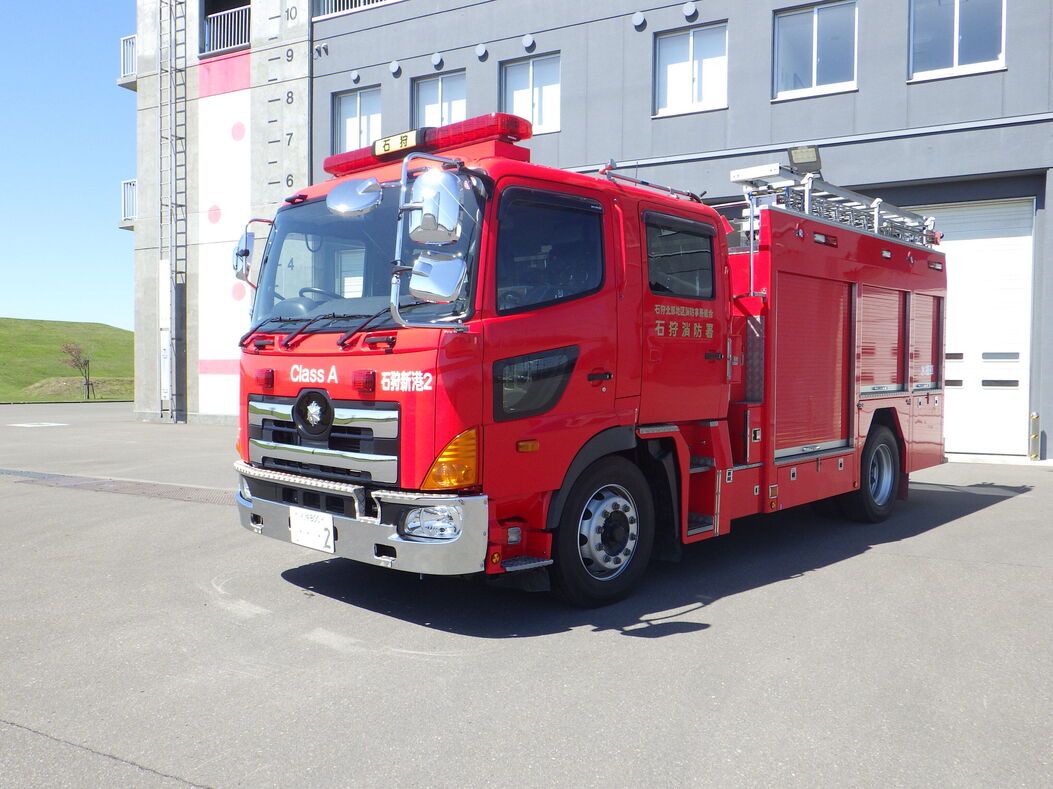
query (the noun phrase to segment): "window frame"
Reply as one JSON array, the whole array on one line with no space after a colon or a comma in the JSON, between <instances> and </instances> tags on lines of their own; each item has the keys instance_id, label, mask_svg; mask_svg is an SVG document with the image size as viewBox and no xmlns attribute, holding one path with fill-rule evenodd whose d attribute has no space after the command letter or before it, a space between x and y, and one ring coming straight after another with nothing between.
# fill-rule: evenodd
<instances>
[{"instance_id":1,"label":"window frame","mask_svg":"<svg viewBox=\"0 0 1053 789\"><path fill-rule=\"evenodd\" d=\"M467 119L467 77L465 68L436 74L418 77L413 80L411 91L411 115L413 128L420 128L425 125L419 102L420 86L429 82L438 82L439 93L440 119L439 127ZM459 76L463 79L465 108L464 117L457 120L442 118L443 92L443 84L446 79Z\"/></svg>"},{"instance_id":2,"label":"window frame","mask_svg":"<svg viewBox=\"0 0 1053 789\"><path fill-rule=\"evenodd\" d=\"M728 109L728 20L720 20L704 24L655 34L653 42L652 71L652 117L656 118ZM684 35L688 36L689 46L689 62L692 66L691 99L695 94L694 43L694 34L699 31L718 28L723 28L725 73L723 103L707 104L703 102L678 105L675 109L662 110L659 106L659 42L663 39L670 39Z\"/></svg>"},{"instance_id":3,"label":"window frame","mask_svg":"<svg viewBox=\"0 0 1053 789\"><path fill-rule=\"evenodd\" d=\"M383 118L383 111L381 85L377 84L351 90L332 93L332 115L331 142L330 146L332 155L355 150L372 145L372 141L368 141L363 144L348 148L346 144L342 144L342 137L344 129L344 125L340 111L340 105L343 100L352 96L357 97L359 123L361 124L361 96L367 92L376 91L381 110L379 123L381 130L376 139L382 138Z\"/></svg>"},{"instance_id":4,"label":"window frame","mask_svg":"<svg viewBox=\"0 0 1053 789\"><path fill-rule=\"evenodd\" d=\"M859 31L859 10L857 0L835 0L835 1L779 10L775 11L772 29L772 101L777 102L824 95L850 92L858 89ZM852 80L835 83L816 84L818 64L818 15L821 9L849 5L853 7ZM805 88L780 91L778 87L779 47L778 25L780 18L806 13L811 13L812 33L811 71L812 86Z\"/></svg>"},{"instance_id":5,"label":"window frame","mask_svg":"<svg viewBox=\"0 0 1053 789\"><path fill-rule=\"evenodd\" d=\"M910 0L908 10L908 83L924 82L952 77L973 75L1006 70L1006 27L1007 5L1006 0L1001 0L1001 30L1000 53L997 59L975 63L959 65L959 40L961 0L954 0L954 14L952 32L952 66L924 71L914 71L915 0Z\"/></svg>"},{"instance_id":6,"label":"window frame","mask_svg":"<svg viewBox=\"0 0 1053 789\"><path fill-rule=\"evenodd\" d=\"M717 229L711 224L701 219L690 219L652 209L646 209L641 216L643 250L647 263L644 273L646 278L648 291L652 297L661 298L712 302L716 300L718 287L716 268L716 258L717 254L716 241ZM710 296L687 295L682 293L655 291L651 285L651 251L649 245L648 230L651 226L672 231L705 238L709 241L710 270Z\"/></svg>"},{"instance_id":7,"label":"window frame","mask_svg":"<svg viewBox=\"0 0 1053 789\"><path fill-rule=\"evenodd\" d=\"M501 247L500 222L494 248L492 271L492 292L495 315L506 316L540 310L574 301L601 292L606 283L608 251L607 224L607 211L603 202L594 197L547 189L525 184L509 184L497 196L495 208L497 218L501 216L503 209L503 202L510 194L512 200L522 199L520 195L528 197L527 201L552 208L572 211L596 216L599 221L600 258L599 262L600 278L593 288L553 299L504 309L500 306L500 282L498 267Z\"/></svg>"},{"instance_id":8,"label":"window frame","mask_svg":"<svg viewBox=\"0 0 1053 789\"><path fill-rule=\"evenodd\" d=\"M529 88L531 96L531 117L526 119L532 123L534 138L543 134L556 133L562 130L562 58L560 50L549 53L505 61L500 64L500 89L499 104L503 113L515 114L510 104L510 97L507 84L507 78L508 68L529 63ZM534 102L534 67L537 62L553 58L557 60L559 99L557 103L559 115L555 128L540 128L534 119L536 115L536 106Z\"/></svg>"}]
</instances>

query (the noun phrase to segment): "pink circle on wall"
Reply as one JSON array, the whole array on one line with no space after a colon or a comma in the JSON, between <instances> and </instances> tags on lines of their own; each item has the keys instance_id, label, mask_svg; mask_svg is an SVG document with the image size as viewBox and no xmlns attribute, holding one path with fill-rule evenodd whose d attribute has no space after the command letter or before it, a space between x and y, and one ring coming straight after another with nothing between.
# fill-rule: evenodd
<instances>
[{"instance_id":1,"label":"pink circle on wall","mask_svg":"<svg viewBox=\"0 0 1053 789\"><path fill-rule=\"evenodd\" d=\"M231 294L234 301L239 301L243 300L246 294L246 288L242 282L237 282L233 285Z\"/></svg>"},{"instance_id":2,"label":"pink circle on wall","mask_svg":"<svg viewBox=\"0 0 1053 789\"><path fill-rule=\"evenodd\" d=\"M216 224L220 221L221 217L221 211L220 206L214 205L209 208L208 213L208 218L211 224Z\"/></svg>"},{"instance_id":3,"label":"pink circle on wall","mask_svg":"<svg viewBox=\"0 0 1053 789\"><path fill-rule=\"evenodd\" d=\"M236 122L232 127L231 132L232 136L235 141L241 141L245 135L245 125L241 122Z\"/></svg>"}]
</instances>

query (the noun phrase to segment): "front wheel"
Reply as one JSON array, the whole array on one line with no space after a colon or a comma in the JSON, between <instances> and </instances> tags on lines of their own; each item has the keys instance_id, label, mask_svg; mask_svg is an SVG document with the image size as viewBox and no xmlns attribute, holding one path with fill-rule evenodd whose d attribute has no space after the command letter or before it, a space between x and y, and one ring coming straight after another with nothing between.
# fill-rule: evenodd
<instances>
[{"instance_id":1,"label":"front wheel","mask_svg":"<svg viewBox=\"0 0 1053 789\"><path fill-rule=\"evenodd\" d=\"M652 498L644 474L633 464L622 457L608 457L594 463L575 482L565 503L554 545L554 563L551 570L552 586L557 595L568 602L585 607L604 605L624 598L639 581L649 562L654 536L654 512Z\"/></svg>"},{"instance_id":2,"label":"front wheel","mask_svg":"<svg viewBox=\"0 0 1053 789\"><path fill-rule=\"evenodd\" d=\"M843 500L846 514L853 519L867 523L875 523L885 520L891 512L899 483L900 461L898 444L892 431L883 426L876 426L870 433L865 444L861 459L861 472L860 489L850 494Z\"/></svg>"}]
</instances>

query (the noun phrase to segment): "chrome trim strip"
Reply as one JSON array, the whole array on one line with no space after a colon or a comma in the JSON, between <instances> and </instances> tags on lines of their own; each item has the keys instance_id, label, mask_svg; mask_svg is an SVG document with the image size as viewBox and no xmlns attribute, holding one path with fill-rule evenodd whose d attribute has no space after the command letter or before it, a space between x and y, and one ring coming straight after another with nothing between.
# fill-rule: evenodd
<instances>
[{"instance_id":1,"label":"chrome trim strip","mask_svg":"<svg viewBox=\"0 0 1053 789\"><path fill-rule=\"evenodd\" d=\"M668 424L664 425L660 425L644 426L638 427L636 431L638 435L646 435L679 432L679 427L675 425Z\"/></svg>"},{"instance_id":2,"label":"chrome trim strip","mask_svg":"<svg viewBox=\"0 0 1053 789\"><path fill-rule=\"evenodd\" d=\"M289 404L269 403L249 400L247 411L249 424L256 425L262 425L264 418L267 418L284 421L292 421L292 415L293 405Z\"/></svg>"},{"instance_id":3,"label":"chrome trim strip","mask_svg":"<svg viewBox=\"0 0 1053 789\"><path fill-rule=\"evenodd\" d=\"M399 419L398 411L388 411L364 409L340 408L334 408L333 425L371 430L375 438L394 438L398 437Z\"/></svg>"},{"instance_id":4,"label":"chrome trim strip","mask_svg":"<svg viewBox=\"0 0 1053 789\"><path fill-rule=\"evenodd\" d=\"M851 449L851 442L847 439L806 445L778 450L774 453L775 459L778 460L791 457L796 459L803 455L813 455L834 450Z\"/></svg>"},{"instance_id":5,"label":"chrome trim strip","mask_svg":"<svg viewBox=\"0 0 1053 789\"><path fill-rule=\"evenodd\" d=\"M364 494L365 488L360 485L327 480L286 472L257 468L239 460L232 465L237 473L250 478L327 492L336 493L354 497Z\"/></svg>"},{"instance_id":6,"label":"chrome trim strip","mask_svg":"<svg viewBox=\"0 0 1053 789\"><path fill-rule=\"evenodd\" d=\"M296 462L315 462L326 461L326 465L331 465L351 470L368 472L376 482L397 483L398 467L398 458L391 456L347 452L318 448L296 446L254 439L249 439L250 462L262 462L264 456Z\"/></svg>"},{"instance_id":7,"label":"chrome trim strip","mask_svg":"<svg viewBox=\"0 0 1053 789\"><path fill-rule=\"evenodd\" d=\"M371 430L375 438L394 438L398 437L399 416L397 411L348 408L334 407L333 425ZM292 422L293 404L258 402L260 401L249 401L248 406L249 425L262 425L264 419L271 419Z\"/></svg>"}]
</instances>

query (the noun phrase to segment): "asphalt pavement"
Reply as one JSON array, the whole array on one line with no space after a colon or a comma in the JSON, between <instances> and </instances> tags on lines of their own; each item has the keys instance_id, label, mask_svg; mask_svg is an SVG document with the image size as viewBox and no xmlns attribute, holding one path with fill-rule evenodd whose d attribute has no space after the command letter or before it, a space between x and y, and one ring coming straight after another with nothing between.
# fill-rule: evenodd
<instances>
[{"instance_id":1,"label":"asphalt pavement","mask_svg":"<svg viewBox=\"0 0 1053 789\"><path fill-rule=\"evenodd\" d=\"M731 535L688 548L680 564L655 564L634 598L590 612L568 608L544 595L503 590L460 579L426 578L364 566L251 534L239 526L233 503L233 427L136 423L128 404L0 405L0 787L614 787L1051 787L1053 779L1053 466L952 464L913 475L911 496L884 525L862 526L798 509L739 522Z\"/></svg>"}]
</instances>

